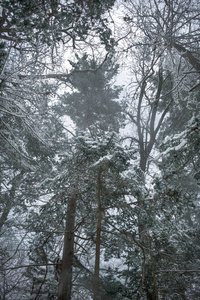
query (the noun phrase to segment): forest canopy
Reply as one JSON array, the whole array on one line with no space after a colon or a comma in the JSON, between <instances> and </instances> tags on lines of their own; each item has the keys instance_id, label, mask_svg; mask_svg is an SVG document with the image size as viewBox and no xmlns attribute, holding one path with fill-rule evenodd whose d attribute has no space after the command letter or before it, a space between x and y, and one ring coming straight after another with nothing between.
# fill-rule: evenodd
<instances>
[{"instance_id":1,"label":"forest canopy","mask_svg":"<svg viewBox=\"0 0 200 300\"><path fill-rule=\"evenodd\" d=\"M17 300L30 299L87 300L159 300L198 299L200 295L200 189L200 12L200 0L71 0L1 0L0 15L0 155L0 299Z\"/></svg>"}]
</instances>

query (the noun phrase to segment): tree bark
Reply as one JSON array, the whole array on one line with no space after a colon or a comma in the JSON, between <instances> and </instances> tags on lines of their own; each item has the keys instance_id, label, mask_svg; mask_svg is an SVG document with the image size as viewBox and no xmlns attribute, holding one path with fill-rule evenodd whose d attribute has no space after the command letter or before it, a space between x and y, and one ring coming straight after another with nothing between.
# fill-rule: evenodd
<instances>
[{"instance_id":1,"label":"tree bark","mask_svg":"<svg viewBox=\"0 0 200 300\"><path fill-rule=\"evenodd\" d=\"M93 296L93 300L98 300L99 298L99 278L100 260L100 252L101 234L101 228L102 214L102 210L100 194L101 180L101 173L102 171L100 167L98 174L97 181L97 192L98 210L97 229L96 242L96 246L95 263L94 282Z\"/></svg>"},{"instance_id":2,"label":"tree bark","mask_svg":"<svg viewBox=\"0 0 200 300\"><path fill-rule=\"evenodd\" d=\"M194 69L198 72L200 72L200 61L193 55L191 51L187 50L184 46L175 42L173 42L172 45L185 59L187 59Z\"/></svg>"},{"instance_id":3,"label":"tree bark","mask_svg":"<svg viewBox=\"0 0 200 300\"><path fill-rule=\"evenodd\" d=\"M156 276L155 269L155 265L153 253L152 248L151 240L151 236L149 234L149 246L150 254L152 269L152 275L153 279L154 291L155 300L159 300L158 291Z\"/></svg>"},{"instance_id":4,"label":"tree bark","mask_svg":"<svg viewBox=\"0 0 200 300\"><path fill-rule=\"evenodd\" d=\"M15 205L15 196L16 190L19 186L23 177L25 171L23 170L11 180L12 186L9 192L9 197L8 197L6 205L0 217L0 233L2 229L2 228L6 221L11 210Z\"/></svg>"},{"instance_id":5,"label":"tree bark","mask_svg":"<svg viewBox=\"0 0 200 300\"><path fill-rule=\"evenodd\" d=\"M76 209L77 195L75 190L69 199L66 216L66 228L64 238L64 244L62 260L61 271L58 290L58 300L71 300L72 282L72 271L73 267L74 249L74 235L75 219Z\"/></svg>"}]
</instances>

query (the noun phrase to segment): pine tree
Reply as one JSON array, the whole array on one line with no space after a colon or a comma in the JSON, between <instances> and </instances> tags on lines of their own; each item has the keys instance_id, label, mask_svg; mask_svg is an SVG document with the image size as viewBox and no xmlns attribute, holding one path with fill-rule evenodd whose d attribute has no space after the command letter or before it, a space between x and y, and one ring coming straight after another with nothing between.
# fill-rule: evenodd
<instances>
[{"instance_id":1,"label":"pine tree","mask_svg":"<svg viewBox=\"0 0 200 300\"><path fill-rule=\"evenodd\" d=\"M75 64L71 62L76 72L71 76L71 83L78 92L63 97L67 105L63 104L62 109L65 113L69 115L76 124L78 130L85 130L89 129L93 134L97 134L98 130L103 137L106 130L113 128L118 131L116 114L120 112L120 105L112 99L118 97L120 89L113 90L109 83L116 73L116 67L112 70L107 69L111 62L105 64L105 65L100 66L93 60L88 62L86 55ZM64 245L61 276L59 286L59 299L63 299L63 297L67 297L67 299L71 299L72 278L72 274L74 238L75 217L77 201L77 196L73 196L68 202L66 226L66 232L69 232L70 236L68 237L65 235L66 240ZM97 185L98 217L96 249L96 257L94 281L94 299L99 296L99 272L101 221L101 204L100 197L101 175L101 169L100 167L97 177ZM74 184L74 189L72 192L73 195L78 193L76 186L78 184ZM99 149L99 155L103 157L103 152ZM73 220L68 221L69 217L73 216ZM86 76L82 77L82 73L86 73ZM68 279L66 278L66 274L68 274ZM91 71L92 68L95 71Z\"/></svg>"},{"instance_id":2,"label":"pine tree","mask_svg":"<svg viewBox=\"0 0 200 300\"><path fill-rule=\"evenodd\" d=\"M77 57L77 62L70 61L73 68L72 75L69 80L75 91L71 94L65 92L61 98L61 105L59 105L60 113L63 114L67 114L73 121L76 125L78 130L85 130L95 126L96 128L104 131L113 130L118 132L121 115L121 108L119 102L117 102L121 88L116 86L112 86L112 82L118 71L118 65L114 65L110 57L101 65L94 59L89 59L86 54L81 58Z\"/></svg>"}]
</instances>

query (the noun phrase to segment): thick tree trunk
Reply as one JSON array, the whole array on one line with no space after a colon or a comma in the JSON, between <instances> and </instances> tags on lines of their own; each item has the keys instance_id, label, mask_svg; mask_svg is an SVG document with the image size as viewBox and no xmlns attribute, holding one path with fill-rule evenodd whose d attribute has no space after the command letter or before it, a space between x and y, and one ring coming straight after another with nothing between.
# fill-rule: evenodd
<instances>
[{"instance_id":1,"label":"thick tree trunk","mask_svg":"<svg viewBox=\"0 0 200 300\"><path fill-rule=\"evenodd\" d=\"M97 228L96 245L95 264L94 283L93 300L98 300L99 298L99 278L100 260L100 256L101 230L102 212L101 201L100 196L101 178L101 168L98 173L97 182L97 192L98 210Z\"/></svg>"},{"instance_id":2,"label":"thick tree trunk","mask_svg":"<svg viewBox=\"0 0 200 300\"><path fill-rule=\"evenodd\" d=\"M58 293L58 300L71 300L72 280L72 270L73 266L74 250L74 235L75 219L76 209L77 195L75 191L74 191L73 195L70 197L67 209L66 218L66 227L64 239L63 257L62 258L61 273L59 282Z\"/></svg>"}]
</instances>

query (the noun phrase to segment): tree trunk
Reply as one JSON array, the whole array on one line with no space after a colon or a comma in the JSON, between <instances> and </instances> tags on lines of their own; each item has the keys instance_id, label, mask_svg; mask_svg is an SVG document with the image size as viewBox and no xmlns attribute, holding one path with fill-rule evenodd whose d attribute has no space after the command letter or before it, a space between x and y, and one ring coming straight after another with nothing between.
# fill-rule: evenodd
<instances>
[{"instance_id":1,"label":"tree trunk","mask_svg":"<svg viewBox=\"0 0 200 300\"><path fill-rule=\"evenodd\" d=\"M96 245L95 264L94 283L93 300L98 300L99 298L99 277L100 259L100 248L101 230L102 212L101 201L100 196L101 178L101 168L99 169L97 180L97 192L98 210L97 229L96 241Z\"/></svg>"},{"instance_id":2,"label":"tree trunk","mask_svg":"<svg viewBox=\"0 0 200 300\"><path fill-rule=\"evenodd\" d=\"M158 294L157 282L156 278L155 267L154 257L152 249L151 238L150 234L149 237L149 248L151 261L152 269L152 274L154 289L155 300L158 300L159 299Z\"/></svg>"},{"instance_id":3,"label":"tree trunk","mask_svg":"<svg viewBox=\"0 0 200 300\"><path fill-rule=\"evenodd\" d=\"M72 270L73 266L74 250L74 235L75 219L76 209L77 195L75 190L72 195L69 199L66 216L66 227L64 239L64 244L62 260L61 271L58 290L58 300L71 300L72 280Z\"/></svg>"},{"instance_id":4,"label":"tree trunk","mask_svg":"<svg viewBox=\"0 0 200 300\"><path fill-rule=\"evenodd\" d=\"M15 205L15 195L16 191L20 184L22 179L25 172L23 169L22 171L11 180L12 186L9 192L9 195L7 199L5 199L6 203L6 204L5 208L4 208L0 218L0 233L2 229L2 228L6 221L11 210Z\"/></svg>"},{"instance_id":5,"label":"tree trunk","mask_svg":"<svg viewBox=\"0 0 200 300\"><path fill-rule=\"evenodd\" d=\"M156 276L155 271L155 266L152 253L150 237L148 233L148 228L146 228L140 220L140 218L138 215L138 228L140 243L142 246L145 252L146 252L149 247L150 255L150 261L146 260L145 265L144 274L141 276L144 277L141 281L140 291L144 288L144 289L146 293L146 299L149 300L158 300L158 292ZM148 153L147 151L146 156L141 156L140 165L140 167L143 172L143 174L141 178L141 182L145 185L145 176L146 166L148 158ZM143 209L143 200L139 195L138 199L139 207ZM148 266L152 270L152 274L147 272L146 267L148 270ZM141 299L141 296L139 292L137 300Z\"/></svg>"},{"instance_id":6,"label":"tree trunk","mask_svg":"<svg viewBox=\"0 0 200 300\"><path fill-rule=\"evenodd\" d=\"M195 57L192 53L192 52L188 50L182 45L175 42L174 43L173 41L172 46L178 50L181 56L182 56L189 61L189 62L193 67L193 68L199 72L200 72L200 64L199 60L195 58Z\"/></svg>"},{"instance_id":7,"label":"tree trunk","mask_svg":"<svg viewBox=\"0 0 200 300\"><path fill-rule=\"evenodd\" d=\"M156 137L165 116L169 108L169 103L166 107L160 117L157 126L156 123L156 119L158 116L158 107L161 96L163 85L163 74L161 66L158 73L158 82L157 89L154 102L151 105L151 109L149 115L148 121L144 125L141 116L142 107L144 103L143 98L145 94L145 89L147 85L147 80L155 73L152 73L145 77L141 85L141 89L140 96L138 101L137 114L137 121L136 119L138 137L140 160L140 168L142 172L140 180L145 188L145 175L147 171L147 165L149 156L155 143ZM147 270L147 266L152 267L152 262L150 261L145 261L145 267L146 267L143 271L140 288L137 299L141 299L141 292L143 289L146 291L146 295L147 299L156 300L158 299L157 283L156 280L155 270L156 269L152 270L154 276L148 274ZM144 220L138 214L138 228L140 243L143 246L144 256L149 246L147 242L148 230L147 226L144 224ZM138 205L140 208L145 210L144 203L144 199L139 194L138 199ZM155 269L155 264L153 266Z\"/></svg>"}]
</instances>

